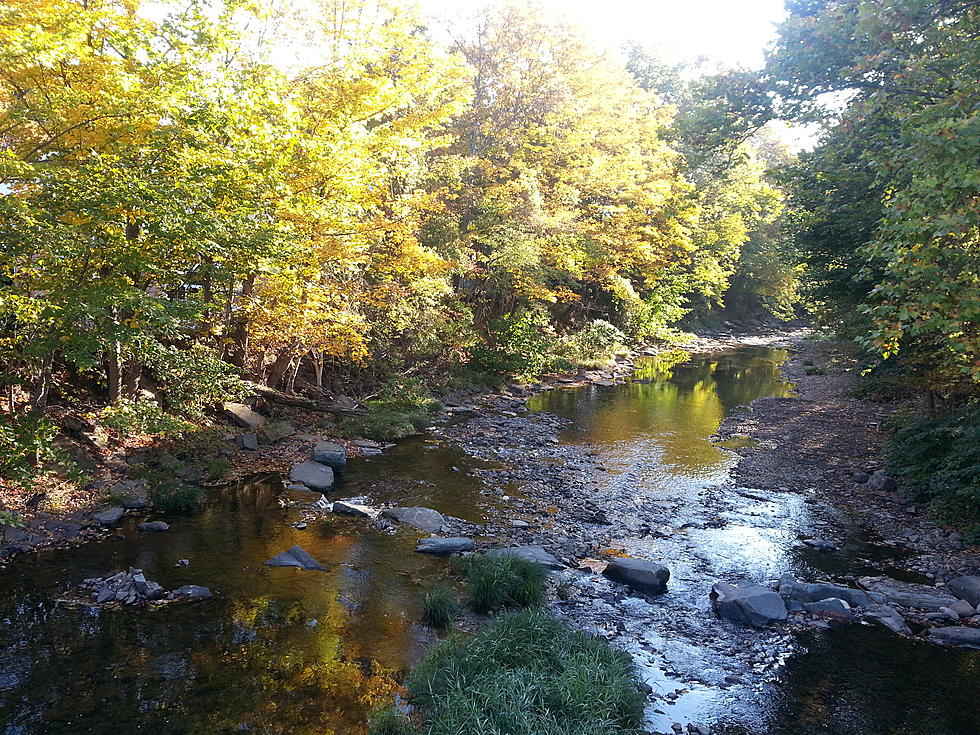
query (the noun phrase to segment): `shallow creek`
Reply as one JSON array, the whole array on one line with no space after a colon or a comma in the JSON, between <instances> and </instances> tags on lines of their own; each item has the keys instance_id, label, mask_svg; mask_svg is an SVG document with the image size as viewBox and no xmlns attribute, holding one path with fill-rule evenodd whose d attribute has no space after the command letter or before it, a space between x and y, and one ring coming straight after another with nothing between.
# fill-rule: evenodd
<instances>
[{"instance_id":1,"label":"shallow creek","mask_svg":"<svg viewBox=\"0 0 980 735\"><path fill-rule=\"evenodd\" d=\"M362 734L370 707L397 694L397 677L420 656L433 637L418 622L423 591L447 575L447 562L413 552L416 534L376 532L360 519L330 518L300 531L289 524L299 516L278 501L283 486L275 476L214 490L199 514L171 517L167 533L139 533L130 522L113 539L68 551L52 551L19 560L0 575L0 735L60 735L88 733L249 733L296 735ZM724 353L643 359L633 380L612 386L555 389L532 399L529 407L569 418L561 443L599 453L606 491L629 495L659 518L669 518L670 532L636 537L624 531L621 546L672 568L671 590L659 600L642 603L646 615L624 637L657 692L680 691L676 697L653 700L649 728L669 732L671 722L696 722L734 733L910 735L980 733L980 656L903 640L872 627L854 625L789 635L740 630L712 618L705 593L715 579L770 581L786 570L808 578L863 572L885 553L846 519L814 513L804 496L725 486L736 454L709 441L728 412L759 397L790 394L777 369L787 353L763 348L743 348ZM366 496L375 504L424 505L477 524L498 512L498 503L468 471L477 462L454 449L422 437L404 442L383 456L351 461L334 497ZM58 600L84 578L134 565L168 589L184 584L206 585L216 593L215 599L150 610L90 608ZM262 562L296 543L329 568L326 573L264 567ZM774 662L767 666L742 665L737 680L725 680L733 647L771 646ZM800 545L799 538L817 536L828 521L850 529L840 551L828 555Z\"/></svg>"}]
</instances>

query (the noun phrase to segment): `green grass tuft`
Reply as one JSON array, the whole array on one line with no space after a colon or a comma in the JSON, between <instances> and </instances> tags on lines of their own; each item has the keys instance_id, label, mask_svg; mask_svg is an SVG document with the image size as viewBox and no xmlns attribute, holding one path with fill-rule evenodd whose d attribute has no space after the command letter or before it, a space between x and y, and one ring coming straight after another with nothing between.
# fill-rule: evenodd
<instances>
[{"instance_id":1,"label":"green grass tuft","mask_svg":"<svg viewBox=\"0 0 980 735\"><path fill-rule=\"evenodd\" d=\"M398 712L393 708L387 708L373 713L370 719L370 726L369 735L417 735L417 731L406 717Z\"/></svg>"},{"instance_id":2,"label":"green grass tuft","mask_svg":"<svg viewBox=\"0 0 980 735\"><path fill-rule=\"evenodd\" d=\"M445 629L450 627L460 614L460 607L452 590L444 585L439 585L426 593L423 604L423 612L422 619L425 624L438 629Z\"/></svg>"},{"instance_id":3,"label":"green grass tuft","mask_svg":"<svg viewBox=\"0 0 980 735\"><path fill-rule=\"evenodd\" d=\"M539 565L513 555L505 554L496 556L481 556L467 557L460 562L468 582L471 605L479 612L484 613L503 608L525 608L539 606L544 601L544 588L547 571Z\"/></svg>"},{"instance_id":4,"label":"green grass tuft","mask_svg":"<svg viewBox=\"0 0 980 735\"><path fill-rule=\"evenodd\" d=\"M543 611L522 611L499 616L471 638L454 637L436 646L410 675L407 684L412 701L425 716L424 732L428 735L631 735L638 732L643 720L644 698L638 688L637 672L629 655L610 646L607 642L569 629L565 624Z\"/></svg>"},{"instance_id":5,"label":"green grass tuft","mask_svg":"<svg viewBox=\"0 0 980 735\"><path fill-rule=\"evenodd\" d=\"M203 502L204 490L200 487L188 484L176 479L163 479L149 485L149 495L154 507L162 512L184 512L196 509Z\"/></svg>"}]
</instances>

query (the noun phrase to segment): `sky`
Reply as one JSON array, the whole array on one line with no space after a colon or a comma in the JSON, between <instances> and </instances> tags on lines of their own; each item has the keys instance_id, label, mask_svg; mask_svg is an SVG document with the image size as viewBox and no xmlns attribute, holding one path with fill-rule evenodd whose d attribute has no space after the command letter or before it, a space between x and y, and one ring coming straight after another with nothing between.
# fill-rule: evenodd
<instances>
[{"instance_id":1,"label":"sky","mask_svg":"<svg viewBox=\"0 0 980 735\"><path fill-rule=\"evenodd\" d=\"M564 15L584 28L597 45L616 48L631 40L653 48L668 62L693 61L701 57L728 66L738 65L756 68L762 66L764 50L775 36L775 26L784 16L783 0L538 0L547 8ZM484 5L487 0L418 0L424 10L438 17L456 18Z\"/></svg>"}]
</instances>

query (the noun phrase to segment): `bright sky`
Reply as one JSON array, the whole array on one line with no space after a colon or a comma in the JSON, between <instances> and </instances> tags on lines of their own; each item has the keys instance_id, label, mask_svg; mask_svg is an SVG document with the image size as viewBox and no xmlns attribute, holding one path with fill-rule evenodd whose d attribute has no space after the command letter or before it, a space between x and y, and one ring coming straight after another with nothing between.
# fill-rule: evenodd
<instances>
[{"instance_id":1,"label":"bright sky","mask_svg":"<svg viewBox=\"0 0 980 735\"><path fill-rule=\"evenodd\" d=\"M775 37L775 26L784 16L783 0L539 0L546 8L553 9L557 15L564 14L581 26L602 46L619 47L632 40L653 48L668 62L695 61L701 56L724 65L762 66L764 49ZM424 10L444 18L459 18L486 4L486 0L418 0Z\"/></svg>"}]
</instances>

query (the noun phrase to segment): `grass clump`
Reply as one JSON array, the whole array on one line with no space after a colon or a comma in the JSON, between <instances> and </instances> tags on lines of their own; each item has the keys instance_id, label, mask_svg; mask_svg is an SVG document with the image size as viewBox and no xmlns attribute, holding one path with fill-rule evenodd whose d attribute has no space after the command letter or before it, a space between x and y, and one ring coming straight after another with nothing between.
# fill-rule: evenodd
<instances>
[{"instance_id":1,"label":"grass clump","mask_svg":"<svg viewBox=\"0 0 980 735\"><path fill-rule=\"evenodd\" d=\"M370 724L369 735L417 735L417 731L406 717L398 712L393 707L377 711L372 714L370 720Z\"/></svg>"},{"instance_id":2,"label":"grass clump","mask_svg":"<svg viewBox=\"0 0 980 735\"><path fill-rule=\"evenodd\" d=\"M547 571L539 565L511 554L503 554L492 556L475 556L461 560L462 568L468 582L471 605L479 612L484 613L503 608L525 608L539 606L544 598L544 588Z\"/></svg>"},{"instance_id":3,"label":"grass clump","mask_svg":"<svg viewBox=\"0 0 980 735\"><path fill-rule=\"evenodd\" d=\"M423 603L423 611L422 620L428 626L439 629L445 629L450 627L460 614L460 607L451 589L444 585L438 585L426 594Z\"/></svg>"},{"instance_id":4,"label":"grass clump","mask_svg":"<svg viewBox=\"0 0 980 735\"><path fill-rule=\"evenodd\" d=\"M500 616L471 638L453 638L436 646L410 676L407 683L411 699L425 715L424 732L428 735L630 735L641 730L644 699L638 688L637 672L629 655L610 646L607 642L569 629L564 623L542 611L518 611Z\"/></svg>"}]
</instances>

